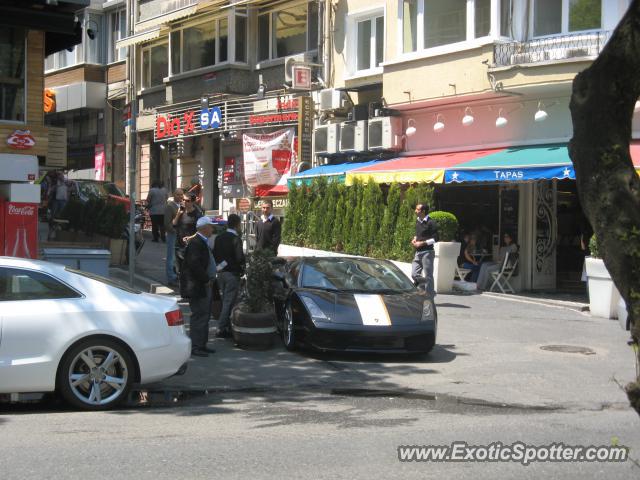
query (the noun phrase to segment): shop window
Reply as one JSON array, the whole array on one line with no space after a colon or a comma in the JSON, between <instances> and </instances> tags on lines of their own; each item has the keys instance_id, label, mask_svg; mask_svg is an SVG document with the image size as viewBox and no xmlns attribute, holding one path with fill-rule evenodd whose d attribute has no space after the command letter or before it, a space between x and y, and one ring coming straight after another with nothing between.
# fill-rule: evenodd
<instances>
[{"instance_id":1,"label":"shop window","mask_svg":"<svg viewBox=\"0 0 640 480\"><path fill-rule=\"evenodd\" d=\"M163 80L168 74L168 48L166 44L152 46L142 50L142 88L149 88L155 86L162 85Z\"/></svg>"},{"instance_id":2,"label":"shop window","mask_svg":"<svg viewBox=\"0 0 640 480\"><path fill-rule=\"evenodd\" d=\"M0 121L25 121L25 82L26 46L26 33L24 29L20 28L5 27L0 30Z\"/></svg>"},{"instance_id":3,"label":"shop window","mask_svg":"<svg viewBox=\"0 0 640 480\"><path fill-rule=\"evenodd\" d=\"M533 32L536 37L600 29L602 21L602 0L534 0L533 11Z\"/></svg>"},{"instance_id":4,"label":"shop window","mask_svg":"<svg viewBox=\"0 0 640 480\"><path fill-rule=\"evenodd\" d=\"M313 2L307 2L274 11L261 12L258 18L258 41L259 45L258 56L258 61L280 58L316 49L318 39L317 4Z\"/></svg>"}]
</instances>

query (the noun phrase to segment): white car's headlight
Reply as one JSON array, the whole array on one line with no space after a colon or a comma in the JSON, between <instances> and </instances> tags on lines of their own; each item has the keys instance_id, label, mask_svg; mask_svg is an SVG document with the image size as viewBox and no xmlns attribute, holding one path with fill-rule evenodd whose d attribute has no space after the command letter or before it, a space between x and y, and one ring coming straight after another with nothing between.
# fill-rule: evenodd
<instances>
[{"instance_id":1,"label":"white car's headlight","mask_svg":"<svg viewBox=\"0 0 640 480\"><path fill-rule=\"evenodd\" d=\"M303 302L307 308L311 316L311 318L314 323L317 321L323 321L325 322L330 321L329 319L322 310L315 302L314 300L310 298L305 296L300 296Z\"/></svg>"},{"instance_id":2,"label":"white car's headlight","mask_svg":"<svg viewBox=\"0 0 640 480\"><path fill-rule=\"evenodd\" d=\"M432 300L425 300L423 304L421 321L434 321L435 319L435 308L434 304Z\"/></svg>"}]
</instances>

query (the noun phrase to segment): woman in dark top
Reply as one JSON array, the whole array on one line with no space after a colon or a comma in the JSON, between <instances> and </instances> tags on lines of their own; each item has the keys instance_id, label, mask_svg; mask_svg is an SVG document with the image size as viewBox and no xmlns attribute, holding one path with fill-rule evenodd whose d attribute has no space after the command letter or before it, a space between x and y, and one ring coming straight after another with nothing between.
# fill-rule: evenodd
<instances>
[{"instance_id":1,"label":"woman in dark top","mask_svg":"<svg viewBox=\"0 0 640 480\"><path fill-rule=\"evenodd\" d=\"M196 222L202 215L202 213L195 203L195 195L188 195L184 200L184 204L180 206L172 222L176 230L176 264L178 271L178 276L181 269L184 258L184 253L186 246L183 238L193 236L196 232Z\"/></svg>"}]
</instances>

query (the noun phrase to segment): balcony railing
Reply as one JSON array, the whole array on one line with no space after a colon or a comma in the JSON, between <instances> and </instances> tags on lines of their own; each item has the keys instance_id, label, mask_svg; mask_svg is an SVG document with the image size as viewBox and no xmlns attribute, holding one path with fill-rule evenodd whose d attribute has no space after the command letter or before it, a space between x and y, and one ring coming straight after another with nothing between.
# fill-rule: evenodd
<instances>
[{"instance_id":1,"label":"balcony railing","mask_svg":"<svg viewBox=\"0 0 640 480\"><path fill-rule=\"evenodd\" d=\"M532 40L525 42L518 42L502 43L494 45L494 67L528 64L532 64L549 61L555 61L583 57L596 57L602 50L612 32L608 31L573 34Z\"/></svg>"}]
</instances>

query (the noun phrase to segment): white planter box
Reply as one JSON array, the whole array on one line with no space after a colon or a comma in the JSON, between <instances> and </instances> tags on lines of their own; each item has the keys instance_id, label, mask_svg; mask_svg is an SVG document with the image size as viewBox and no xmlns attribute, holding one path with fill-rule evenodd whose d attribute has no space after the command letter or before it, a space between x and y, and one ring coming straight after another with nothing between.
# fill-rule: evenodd
<instances>
[{"instance_id":1,"label":"white planter box","mask_svg":"<svg viewBox=\"0 0 640 480\"><path fill-rule=\"evenodd\" d=\"M622 297L618 301L617 310L618 320L620 325L622 329L627 331L631 329L630 328L628 317L628 311L627 313L626 303Z\"/></svg>"},{"instance_id":2,"label":"white planter box","mask_svg":"<svg viewBox=\"0 0 640 480\"><path fill-rule=\"evenodd\" d=\"M437 293L448 293L452 292L454 276L461 245L459 242L439 242L435 244L434 280L435 284L434 288Z\"/></svg>"},{"instance_id":3,"label":"white planter box","mask_svg":"<svg viewBox=\"0 0 640 480\"><path fill-rule=\"evenodd\" d=\"M620 299L620 295L611 278L602 259L587 257L585 260L586 272L587 276L591 315L606 318L617 318L618 314L618 303Z\"/></svg>"}]
</instances>

